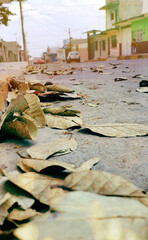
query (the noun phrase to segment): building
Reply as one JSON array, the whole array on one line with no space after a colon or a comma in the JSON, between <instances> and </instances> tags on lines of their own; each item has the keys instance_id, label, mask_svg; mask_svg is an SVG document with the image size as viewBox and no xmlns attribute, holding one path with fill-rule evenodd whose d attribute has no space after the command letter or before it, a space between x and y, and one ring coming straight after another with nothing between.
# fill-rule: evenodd
<instances>
[{"instance_id":1,"label":"building","mask_svg":"<svg viewBox=\"0 0 148 240\"><path fill-rule=\"evenodd\" d=\"M11 62L20 61L20 55L21 47L18 43L14 41L12 42L8 42L1 40L0 43L0 62Z\"/></svg>"},{"instance_id":2,"label":"building","mask_svg":"<svg viewBox=\"0 0 148 240\"><path fill-rule=\"evenodd\" d=\"M71 51L78 51L80 55L80 61L83 62L87 61L88 59L88 44L87 39L76 39L72 38L66 41L65 39L64 44L66 44L62 47L65 49L65 56L67 60L68 53Z\"/></svg>"},{"instance_id":3,"label":"building","mask_svg":"<svg viewBox=\"0 0 148 240\"><path fill-rule=\"evenodd\" d=\"M106 0L106 5L102 7L98 10L106 10L106 30L99 33L99 30L93 30L87 32L88 43L88 47L89 59L94 59L112 57L124 56L131 55L131 42L133 37L135 37L137 41L137 53L142 53L147 52L146 47L147 49L147 31L146 27L147 21L147 17L146 12L148 12L148 0Z\"/></svg>"}]
</instances>

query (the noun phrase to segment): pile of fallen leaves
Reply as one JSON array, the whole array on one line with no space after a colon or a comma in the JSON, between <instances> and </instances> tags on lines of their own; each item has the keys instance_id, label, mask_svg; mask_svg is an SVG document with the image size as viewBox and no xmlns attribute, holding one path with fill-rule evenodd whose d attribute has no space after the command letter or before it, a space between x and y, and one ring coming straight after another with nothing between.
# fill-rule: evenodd
<instances>
[{"instance_id":1,"label":"pile of fallen leaves","mask_svg":"<svg viewBox=\"0 0 148 240\"><path fill-rule=\"evenodd\" d=\"M94 171L90 169L100 160L98 158L90 159L79 166L60 161L52 160L53 157L75 151L77 147L77 141L73 138L68 138L50 142L40 146L36 145L27 149L25 155L18 157L17 165L20 171L10 172L6 172L1 169L0 184L0 224L1 226L0 239L41 240L39 239L59 240L63 239L72 240L82 239L87 240L148 240L148 194L131 183L120 177L112 174L101 171ZM81 98L72 90L66 87L48 82L44 85L38 82L34 84L28 83L22 83L12 78L9 82L9 91L7 101L10 102L0 120L0 124L1 132L32 140L36 140L38 128L48 127L59 129L72 129L76 127L93 134L102 135L110 137L129 137L144 136L148 134L148 125L140 124L130 124L112 123L89 126L83 124L80 111L65 107L51 108L49 102L58 100L73 99Z\"/></svg>"}]
</instances>

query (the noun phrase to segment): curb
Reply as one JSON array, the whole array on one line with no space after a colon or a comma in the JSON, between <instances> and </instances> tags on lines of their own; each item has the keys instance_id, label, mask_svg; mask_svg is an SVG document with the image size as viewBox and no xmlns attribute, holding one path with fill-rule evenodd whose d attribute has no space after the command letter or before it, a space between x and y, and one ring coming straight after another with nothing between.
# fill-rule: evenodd
<instances>
[{"instance_id":1,"label":"curb","mask_svg":"<svg viewBox=\"0 0 148 240\"><path fill-rule=\"evenodd\" d=\"M124 56L118 57L117 60L122 60L135 59L144 59L148 58L148 55L146 55L138 54L138 55Z\"/></svg>"}]
</instances>

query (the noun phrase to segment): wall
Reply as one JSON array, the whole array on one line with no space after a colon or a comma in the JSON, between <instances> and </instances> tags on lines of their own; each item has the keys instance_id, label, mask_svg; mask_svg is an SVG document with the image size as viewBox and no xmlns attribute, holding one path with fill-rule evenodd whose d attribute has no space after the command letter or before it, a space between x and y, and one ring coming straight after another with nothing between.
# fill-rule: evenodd
<instances>
[{"instance_id":1,"label":"wall","mask_svg":"<svg viewBox=\"0 0 148 240\"><path fill-rule=\"evenodd\" d=\"M121 36L122 52L122 56L126 56L131 55L131 27L126 27L128 28L122 28L121 31Z\"/></svg>"},{"instance_id":2,"label":"wall","mask_svg":"<svg viewBox=\"0 0 148 240\"><path fill-rule=\"evenodd\" d=\"M81 43L78 45L78 49L80 56L80 61L83 62L84 62L88 60L88 44L86 43Z\"/></svg>"},{"instance_id":3,"label":"wall","mask_svg":"<svg viewBox=\"0 0 148 240\"><path fill-rule=\"evenodd\" d=\"M148 18L146 18L132 22L131 26L132 32L132 36L133 38L133 33L136 31L142 30L143 32L143 41L137 42L136 45L136 52L137 54L144 53L148 53Z\"/></svg>"},{"instance_id":4,"label":"wall","mask_svg":"<svg viewBox=\"0 0 148 240\"><path fill-rule=\"evenodd\" d=\"M143 41L148 41L148 18L143 18L145 19L138 20L131 23L131 27L132 33L132 35L134 31L143 30Z\"/></svg>"},{"instance_id":5,"label":"wall","mask_svg":"<svg viewBox=\"0 0 148 240\"><path fill-rule=\"evenodd\" d=\"M143 0L120 0L119 7L119 21L120 21L130 18L141 15L142 14L143 6Z\"/></svg>"},{"instance_id":6,"label":"wall","mask_svg":"<svg viewBox=\"0 0 148 240\"><path fill-rule=\"evenodd\" d=\"M107 37L110 38L110 55L111 57L115 57L119 56L119 41L118 32L119 31L116 30L112 31L108 32L108 33ZM117 39L117 47L116 48L112 48L111 43L111 36L114 36L112 35L116 35Z\"/></svg>"}]
</instances>

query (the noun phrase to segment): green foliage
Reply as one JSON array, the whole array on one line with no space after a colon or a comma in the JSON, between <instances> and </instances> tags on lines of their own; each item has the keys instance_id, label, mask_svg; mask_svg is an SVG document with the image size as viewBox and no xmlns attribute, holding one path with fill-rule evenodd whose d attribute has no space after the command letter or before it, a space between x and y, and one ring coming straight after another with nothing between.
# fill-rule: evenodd
<instances>
[{"instance_id":1,"label":"green foliage","mask_svg":"<svg viewBox=\"0 0 148 240\"><path fill-rule=\"evenodd\" d=\"M8 7L4 6L4 4L2 3L0 3L0 24L2 24L6 26L7 26L9 21L10 21L9 17L15 15L15 14L10 11ZM19 3L20 0L10 0L10 2L18 1ZM23 2L27 0L21 0L22 3Z\"/></svg>"},{"instance_id":2,"label":"green foliage","mask_svg":"<svg viewBox=\"0 0 148 240\"><path fill-rule=\"evenodd\" d=\"M8 25L8 21L10 21L9 17L13 15L16 15L12 13L8 8L9 7L4 7L3 4L0 4L0 24L4 24L6 27Z\"/></svg>"}]
</instances>

